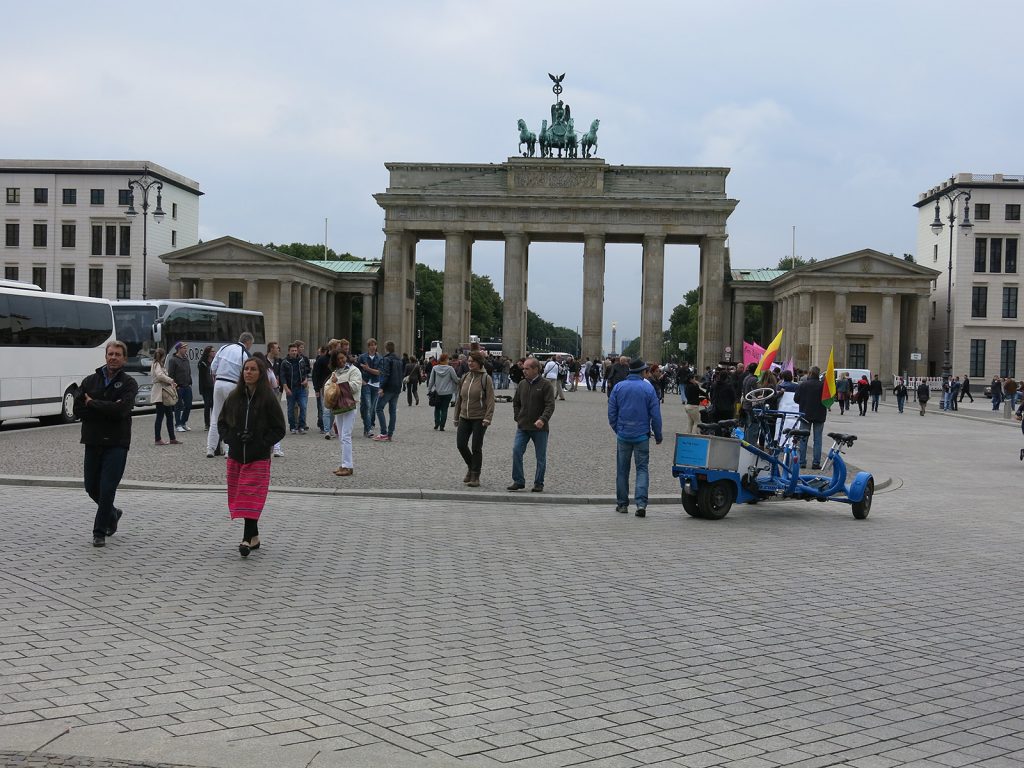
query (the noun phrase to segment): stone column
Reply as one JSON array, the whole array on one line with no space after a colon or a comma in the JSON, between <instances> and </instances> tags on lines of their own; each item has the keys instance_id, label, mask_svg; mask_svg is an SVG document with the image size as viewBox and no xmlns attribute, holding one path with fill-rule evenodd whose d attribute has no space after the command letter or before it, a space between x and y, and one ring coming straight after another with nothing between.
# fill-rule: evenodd
<instances>
[{"instance_id":1,"label":"stone column","mask_svg":"<svg viewBox=\"0 0 1024 768\"><path fill-rule=\"evenodd\" d=\"M201 298L209 300L215 299L214 286L214 278L202 278L200 281L200 294Z\"/></svg>"},{"instance_id":2,"label":"stone column","mask_svg":"<svg viewBox=\"0 0 1024 768\"><path fill-rule=\"evenodd\" d=\"M783 339L786 343L785 348L788 352L788 357L794 359L794 365L796 365L798 339L797 316L797 299L796 295L792 295L786 298L786 312L787 318L786 331Z\"/></svg>"},{"instance_id":3,"label":"stone column","mask_svg":"<svg viewBox=\"0 0 1024 768\"><path fill-rule=\"evenodd\" d=\"M834 294L833 341L836 367L847 367L847 361L848 351L846 339L847 317L848 310L847 303L847 297L848 291L844 289L837 289Z\"/></svg>"},{"instance_id":4,"label":"stone column","mask_svg":"<svg viewBox=\"0 0 1024 768\"><path fill-rule=\"evenodd\" d=\"M724 288L725 234L704 236L701 242L701 299L698 335L699 368L717 365L723 351L723 324L722 307Z\"/></svg>"},{"instance_id":5,"label":"stone column","mask_svg":"<svg viewBox=\"0 0 1024 768\"><path fill-rule=\"evenodd\" d=\"M462 324L464 339L468 342L469 335L474 334L479 335L479 329L472 328L471 312L472 302L472 249L473 241L468 236L465 238L464 251L465 255L463 263L464 264L463 281L463 313Z\"/></svg>"},{"instance_id":6,"label":"stone column","mask_svg":"<svg viewBox=\"0 0 1024 768\"><path fill-rule=\"evenodd\" d=\"M796 366L806 369L813 363L810 359L810 326L811 296L809 292L805 291L799 294L797 305L797 320L798 328L796 357L798 361Z\"/></svg>"},{"instance_id":7,"label":"stone column","mask_svg":"<svg viewBox=\"0 0 1024 768\"><path fill-rule=\"evenodd\" d=\"M328 324L328 317L329 305L333 316L333 292L325 289L319 289L319 305L320 309L318 319L318 330L319 332L318 343L323 344L333 337L333 331Z\"/></svg>"},{"instance_id":8,"label":"stone column","mask_svg":"<svg viewBox=\"0 0 1024 768\"><path fill-rule=\"evenodd\" d=\"M603 307L604 299L605 247L605 239L603 235L586 235L584 239L582 350L583 358L599 359L602 351Z\"/></svg>"},{"instance_id":9,"label":"stone column","mask_svg":"<svg viewBox=\"0 0 1024 768\"><path fill-rule=\"evenodd\" d=\"M246 290L244 302L244 308L247 310L259 310L259 281L256 279L246 279Z\"/></svg>"},{"instance_id":10,"label":"stone column","mask_svg":"<svg viewBox=\"0 0 1024 768\"><path fill-rule=\"evenodd\" d=\"M733 359L738 363L742 363L743 359L744 325L746 307L744 302L736 300L733 306L733 318L732 322L733 326L732 335Z\"/></svg>"},{"instance_id":11,"label":"stone column","mask_svg":"<svg viewBox=\"0 0 1024 768\"><path fill-rule=\"evenodd\" d=\"M286 335L291 318L289 309L291 305L293 281L289 280L281 280L278 285L278 300L276 308L273 330L268 329L268 340L278 340L282 347L282 355L286 354L288 341Z\"/></svg>"},{"instance_id":12,"label":"stone column","mask_svg":"<svg viewBox=\"0 0 1024 768\"><path fill-rule=\"evenodd\" d=\"M922 355L921 361L914 361L911 365L911 375L919 377L926 376L928 371L929 353L929 332L931 315L930 298L926 295L916 296L915 328L913 345L916 351ZM982 391L985 382L981 381L977 391Z\"/></svg>"},{"instance_id":13,"label":"stone column","mask_svg":"<svg viewBox=\"0 0 1024 768\"><path fill-rule=\"evenodd\" d=\"M183 280L176 278L169 279L169 299L181 299L183 296Z\"/></svg>"},{"instance_id":14,"label":"stone column","mask_svg":"<svg viewBox=\"0 0 1024 768\"><path fill-rule=\"evenodd\" d=\"M380 326L377 331L381 348L385 340L393 340L396 345L396 349L400 351L406 349L404 332L407 321L407 283L409 279L409 265L408 254L411 235L401 229L388 229L386 233L383 266L384 278L380 306ZM374 326L372 319L368 324L364 316L364 326ZM364 311L367 302L364 298ZM364 332L364 336L370 336Z\"/></svg>"},{"instance_id":15,"label":"stone column","mask_svg":"<svg viewBox=\"0 0 1024 768\"><path fill-rule=\"evenodd\" d=\"M373 338L376 331L376 325L374 321L374 315L373 311L374 303L372 294L363 294L362 299L362 327L361 329L363 348L365 352L365 343L367 339Z\"/></svg>"},{"instance_id":16,"label":"stone column","mask_svg":"<svg viewBox=\"0 0 1024 768\"><path fill-rule=\"evenodd\" d=\"M468 332L463 328L464 312L464 287L465 255L464 248L465 236L463 232L445 232L445 259L442 316L442 340L445 350L451 355L456 348L468 341Z\"/></svg>"},{"instance_id":17,"label":"stone column","mask_svg":"<svg viewBox=\"0 0 1024 768\"><path fill-rule=\"evenodd\" d=\"M307 354L311 348L315 353L315 346L310 338L312 309L311 306L311 293L312 287L308 284L303 284L301 290L301 310L299 332L299 339L305 341Z\"/></svg>"},{"instance_id":18,"label":"stone column","mask_svg":"<svg viewBox=\"0 0 1024 768\"><path fill-rule=\"evenodd\" d=\"M288 331L288 336L281 340L282 348L282 354L287 354L287 345L300 337L302 317L301 308L302 286L298 281L293 281L291 294L291 325Z\"/></svg>"},{"instance_id":19,"label":"stone column","mask_svg":"<svg viewBox=\"0 0 1024 768\"><path fill-rule=\"evenodd\" d=\"M506 232L505 237L503 315L503 353L515 361L526 353L527 275L528 253L528 240L526 234L519 232Z\"/></svg>"},{"instance_id":20,"label":"stone column","mask_svg":"<svg viewBox=\"0 0 1024 768\"><path fill-rule=\"evenodd\" d=\"M325 291L325 320L325 342L333 338L338 338L336 312L336 304L339 296L333 288Z\"/></svg>"},{"instance_id":21,"label":"stone column","mask_svg":"<svg viewBox=\"0 0 1024 768\"><path fill-rule=\"evenodd\" d=\"M664 251L665 237L648 235L643 237L642 278L642 302L640 355L647 362L661 361L663 349L664 303Z\"/></svg>"},{"instance_id":22,"label":"stone column","mask_svg":"<svg viewBox=\"0 0 1024 768\"><path fill-rule=\"evenodd\" d=\"M883 397L886 388L891 386L894 369L893 352L894 347L893 342L894 334L898 334L898 329L894 325L894 294L885 292L882 297L882 328L880 336L880 357L877 372L883 385Z\"/></svg>"}]
</instances>

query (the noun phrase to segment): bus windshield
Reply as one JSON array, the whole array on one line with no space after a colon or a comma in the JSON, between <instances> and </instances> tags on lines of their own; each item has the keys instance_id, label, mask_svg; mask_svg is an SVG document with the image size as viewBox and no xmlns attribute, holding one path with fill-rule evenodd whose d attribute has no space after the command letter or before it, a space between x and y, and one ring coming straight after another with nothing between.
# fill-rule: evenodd
<instances>
[{"instance_id":1,"label":"bus windshield","mask_svg":"<svg viewBox=\"0 0 1024 768\"><path fill-rule=\"evenodd\" d=\"M113 308L117 338L126 343L128 350L128 359L137 361L141 358L151 358L153 347L153 339L152 328L157 316L157 308L153 306L124 306L114 303Z\"/></svg>"}]
</instances>

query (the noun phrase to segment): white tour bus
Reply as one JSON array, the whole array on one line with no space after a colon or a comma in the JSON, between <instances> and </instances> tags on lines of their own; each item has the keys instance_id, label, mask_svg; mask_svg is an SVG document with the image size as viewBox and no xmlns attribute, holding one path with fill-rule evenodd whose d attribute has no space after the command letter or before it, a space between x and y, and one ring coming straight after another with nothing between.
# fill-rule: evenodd
<instances>
[{"instance_id":1,"label":"white tour bus","mask_svg":"<svg viewBox=\"0 0 1024 768\"><path fill-rule=\"evenodd\" d=\"M148 405L151 391L150 370L153 350L161 346L170 355L179 340L187 344L192 373L193 403L202 403L198 382L198 362L205 347L212 346L215 351L225 344L236 342L243 331L251 332L255 338L254 351L263 351L265 343L264 317L261 312L231 308L218 301L198 299L160 300L120 300L111 302L118 339L125 342L128 348L127 370L138 380L139 388L136 405Z\"/></svg>"},{"instance_id":2,"label":"white tour bus","mask_svg":"<svg viewBox=\"0 0 1024 768\"><path fill-rule=\"evenodd\" d=\"M0 279L0 421L19 418L38 418L43 423L73 422L73 398L75 389L85 377L104 365L106 344L115 338L111 303L107 300L43 292L36 285Z\"/></svg>"}]
</instances>

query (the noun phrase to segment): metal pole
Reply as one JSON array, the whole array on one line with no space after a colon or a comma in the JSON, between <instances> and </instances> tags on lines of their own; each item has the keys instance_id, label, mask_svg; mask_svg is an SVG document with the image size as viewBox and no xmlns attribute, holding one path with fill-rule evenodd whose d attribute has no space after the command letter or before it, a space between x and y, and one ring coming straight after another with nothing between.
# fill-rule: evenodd
<instances>
[{"instance_id":1,"label":"metal pole","mask_svg":"<svg viewBox=\"0 0 1024 768\"><path fill-rule=\"evenodd\" d=\"M954 211L955 202L950 200L949 229L949 252L947 272L947 312L943 371L942 375L944 384L948 385L951 374L951 351L950 346L951 324L951 290L952 268L952 255L954 235L954 223L956 219Z\"/></svg>"},{"instance_id":2,"label":"metal pole","mask_svg":"<svg viewBox=\"0 0 1024 768\"><path fill-rule=\"evenodd\" d=\"M143 211L144 223L143 250L143 277L142 296L143 300L147 300L147 231L148 209L148 189L144 193Z\"/></svg>"}]
</instances>

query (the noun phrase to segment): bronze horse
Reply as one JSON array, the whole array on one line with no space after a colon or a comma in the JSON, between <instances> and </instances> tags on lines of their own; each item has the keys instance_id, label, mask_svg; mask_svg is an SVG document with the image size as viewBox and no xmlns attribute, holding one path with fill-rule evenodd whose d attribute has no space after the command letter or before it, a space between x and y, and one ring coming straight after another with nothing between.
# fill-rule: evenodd
<instances>
[{"instance_id":1,"label":"bronze horse","mask_svg":"<svg viewBox=\"0 0 1024 768\"><path fill-rule=\"evenodd\" d=\"M535 154L535 150L537 138L535 133L529 131L526 123L523 119L519 119L517 124L520 132L518 151L522 153L523 157L533 157ZM523 153L523 145L526 144L527 151Z\"/></svg>"}]
</instances>

